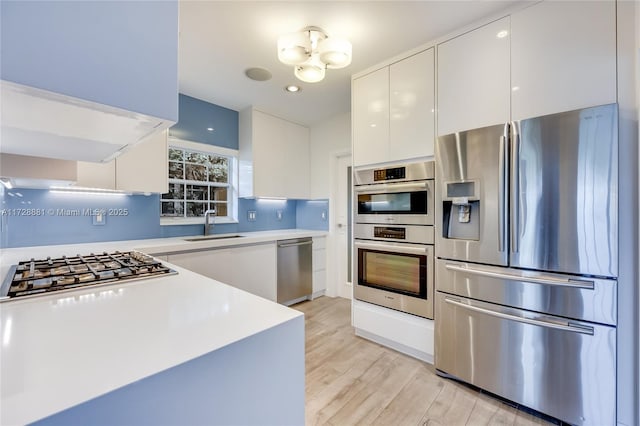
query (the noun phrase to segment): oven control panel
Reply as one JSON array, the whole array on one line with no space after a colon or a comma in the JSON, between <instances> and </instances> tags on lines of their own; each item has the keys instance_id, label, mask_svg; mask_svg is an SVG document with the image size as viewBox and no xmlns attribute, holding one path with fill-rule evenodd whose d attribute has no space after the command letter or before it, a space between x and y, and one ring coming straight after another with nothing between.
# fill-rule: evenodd
<instances>
[{"instance_id":1,"label":"oven control panel","mask_svg":"<svg viewBox=\"0 0 640 426\"><path fill-rule=\"evenodd\" d=\"M383 238L401 240L406 240L406 228L402 227L382 227L374 226L374 237L379 238Z\"/></svg>"},{"instance_id":2,"label":"oven control panel","mask_svg":"<svg viewBox=\"0 0 640 426\"><path fill-rule=\"evenodd\" d=\"M378 169L374 171L374 182L390 180L402 179L406 179L406 167L395 167L397 168Z\"/></svg>"}]
</instances>

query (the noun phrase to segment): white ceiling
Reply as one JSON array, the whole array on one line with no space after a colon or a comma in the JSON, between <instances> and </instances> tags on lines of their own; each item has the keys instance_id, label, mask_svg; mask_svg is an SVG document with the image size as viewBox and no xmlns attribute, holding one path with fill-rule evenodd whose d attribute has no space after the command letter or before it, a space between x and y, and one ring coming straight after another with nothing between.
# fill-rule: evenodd
<instances>
[{"instance_id":1,"label":"white ceiling","mask_svg":"<svg viewBox=\"0 0 640 426\"><path fill-rule=\"evenodd\" d=\"M180 27L179 60L180 92L236 111L251 106L304 125L312 125L350 110L350 79L351 75L480 19L493 15L514 5L517 1L476 0L472 1L451 0L445 1L279 1L222 1L180 0ZM329 35L346 37L353 43L353 62L349 67L338 70L328 70L325 79L318 83L302 83L293 76L293 68L277 61L276 43L279 35L300 30L307 26L320 26ZM273 78L265 82L257 82L245 77L244 70L251 67L263 67L271 71ZM296 94L285 93L284 86L294 83L300 85L303 91Z\"/></svg>"}]
</instances>

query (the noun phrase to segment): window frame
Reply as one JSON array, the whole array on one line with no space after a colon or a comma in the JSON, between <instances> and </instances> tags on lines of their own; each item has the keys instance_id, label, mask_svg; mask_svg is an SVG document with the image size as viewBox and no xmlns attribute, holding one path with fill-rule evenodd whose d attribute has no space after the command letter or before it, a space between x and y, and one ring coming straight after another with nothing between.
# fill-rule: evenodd
<instances>
[{"instance_id":1,"label":"window frame","mask_svg":"<svg viewBox=\"0 0 640 426\"><path fill-rule=\"evenodd\" d=\"M215 155L228 158L229 162L227 196L227 216L216 216L216 224L227 223L238 223L238 177L239 151L219 146L196 142L181 139L169 136L168 143L166 163L167 171L167 180L169 181L168 173L169 161L168 153L170 148L184 149L210 155ZM160 208L160 225L177 225L204 224L204 216L192 217L182 217L162 216L162 195L161 193L159 198ZM183 181L186 190L187 181Z\"/></svg>"}]
</instances>

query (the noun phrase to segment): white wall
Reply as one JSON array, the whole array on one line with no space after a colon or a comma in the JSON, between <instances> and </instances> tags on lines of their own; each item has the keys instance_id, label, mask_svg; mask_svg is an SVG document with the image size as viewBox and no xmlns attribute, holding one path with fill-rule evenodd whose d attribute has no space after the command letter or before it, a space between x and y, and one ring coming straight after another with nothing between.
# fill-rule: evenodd
<instances>
[{"instance_id":1,"label":"white wall","mask_svg":"<svg viewBox=\"0 0 640 426\"><path fill-rule=\"evenodd\" d=\"M331 190L330 185L330 180L328 175L332 158L338 152L351 152L351 115L349 111L335 116L317 125L311 126L310 131L310 196L312 199L323 198L329 198Z\"/></svg>"}]
</instances>

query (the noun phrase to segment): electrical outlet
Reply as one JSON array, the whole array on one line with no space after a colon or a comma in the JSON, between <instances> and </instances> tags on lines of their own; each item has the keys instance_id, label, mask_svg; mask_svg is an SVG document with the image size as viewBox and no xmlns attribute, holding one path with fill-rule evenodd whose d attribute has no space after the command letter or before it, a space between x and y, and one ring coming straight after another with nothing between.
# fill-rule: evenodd
<instances>
[{"instance_id":1,"label":"electrical outlet","mask_svg":"<svg viewBox=\"0 0 640 426\"><path fill-rule=\"evenodd\" d=\"M256 221L257 216L257 212L253 210L249 210L251 211L247 211L247 219L249 222Z\"/></svg>"},{"instance_id":2,"label":"electrical outlet","mask_svg":"<svg viewBox=\"0 0 640 426\"><path fill-rule=\"evenodd\" d=\"M277 210L276 213L276 217L278 221L281 221L283 217L283 211L281 210Z\"/></svg>"},{"instance_id":3,"label":"electrical outlet","mask_svg":"<svg viewBox=\"0 0 640 426\"><path fill-rule=\"evenodd\" d=\"M328 220L327 219L327 214L326 210L323 210L321 214L321 219L324 221Z\"/></svg>"},{"instance_id":4,"label":"electrical outlet","mask_svg":"<svg viewBox=\"0 0 640 426\"><path fill-rule=\"evenodd\" d=\"M95 225L105 225L106 223L106 214L102 212L98 212L92 216L92 224Z\"/></svg>"}]
</instances>

